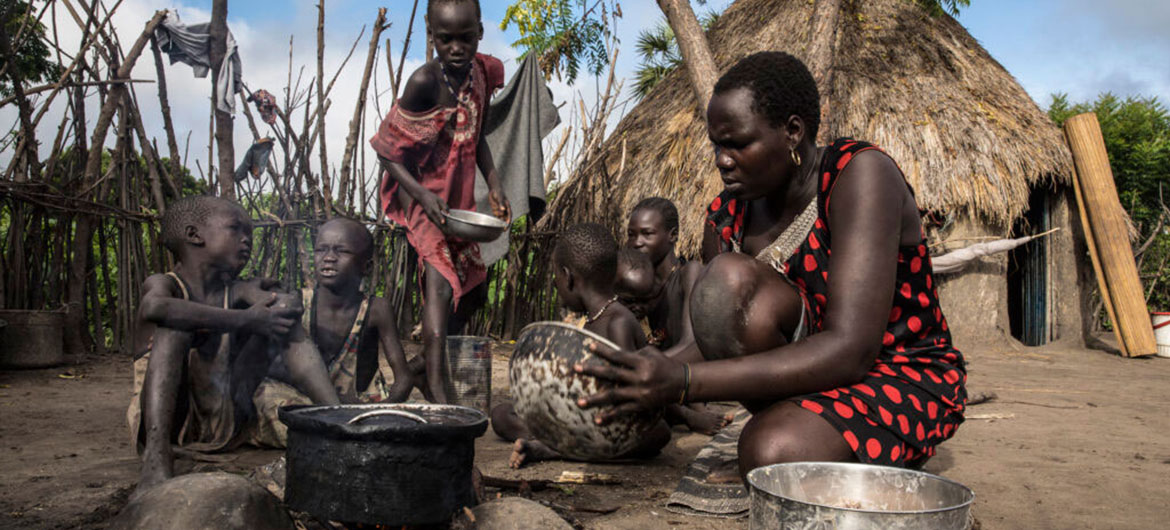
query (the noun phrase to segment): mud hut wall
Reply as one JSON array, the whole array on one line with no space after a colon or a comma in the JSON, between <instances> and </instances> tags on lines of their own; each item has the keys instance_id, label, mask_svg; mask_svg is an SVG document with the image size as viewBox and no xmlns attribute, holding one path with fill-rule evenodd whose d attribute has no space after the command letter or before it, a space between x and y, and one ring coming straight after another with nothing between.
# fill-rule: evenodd
<instances>
[{"instance_id":1,"label":"mud hut wall","mask_svg":"<svg viewBox=\"0 0 1170 530\"><path fill-rule=\"evenodd\" d=\"M1081 348L1085 343L1085 337L1092 331L1094 323L1085 317L1092 314L1092 299L1095 279L1087 251L1073 191L1070 186L1058 185L1050 197L1050 217L1051 227L1060 229L1050 235L1049 256L1049 280L1051 291L1052 328L1051 341Z\"/></svg>"},{"instance_id":2,"label":"mud hut wall","mask_svg":"<svg viewBox=\"0 0 1170 530\"><path fill-rule=\"evenodd\" d=\"M1011 340L1007 300L1007 276L1008 262L1006 253L986 256L972 263L957 273L939 276L939 292L940 304L945 315L956 347L962 350L975 345L1004 344ZM946 235L948 241L976 241L988 238L1002 238L1008 236L1008 227L969 216L960 216Z\"/></svg>"}]
</instances>

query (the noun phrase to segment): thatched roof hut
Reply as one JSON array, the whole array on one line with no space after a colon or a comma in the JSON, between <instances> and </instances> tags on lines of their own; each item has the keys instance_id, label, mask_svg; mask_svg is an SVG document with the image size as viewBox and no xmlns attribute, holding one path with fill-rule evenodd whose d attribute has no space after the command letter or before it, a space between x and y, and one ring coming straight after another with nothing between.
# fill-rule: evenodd
<instances>
[{"instance_id":1,"label":"thatched roof hut","mask_svg":"<svg viewBox=\"0 0 1170 530\"><path fill-rule=\"evenodd\" d=\"M821 88L823 112L820 141L847 135L876 143L898 161L915 190L920 207L973 224L974 230L951 230L949 237L982 237L1007 234L1030 206L1030 197L1036 189L1059 189L1071 182L1071 157L1061 132L1014 79L959 23L949 16L931 16L910 0L841 1L835 33L829 41L831 65L820 65L828 82ZM638 200L651 195L673 199L681 213L680 253L697 255L705 206L722 190L703 119L684 71L676 71L663 81L622 119L591 164L563 185L541 226L553 229L584 220L604 221L620 233L627 213ZM804 58L812 42L815 2L802 0L740 0L731 5L708 32L710 48L721 72L747 54L764 50L782 50ZM996 291L971 318L982 318L1006 303L1005 258L987 279L971 280L967 290ZM1065 236L1070 245L1076 227L1063 220L1070 227ZM1076 267L1061 273L1076 278Z\"/></svg>"},{"instance_id":2,"label":"thatched roof hut","mask_svg":"<svg viewBox=\"0 0 1170 530\"><path fill-rule=\"evenodd\" d=\"M950 16L933 17L908 0L871 0L863 2L843 2L832 57L832 86L821 88L827 118L821 128L822 139L851 136L877 143L898 160L917 193L921 207L931 210L974 213L1001 224L1013 220L1027 208L1029 187L1053 177L1062 181L1071 173L1071 159L1060 132L1007 71ZM675 201L683 218L682 248L697 250L704 207L721 189L703 119L683 71L672 73L623 118L604 145L604 165L611 178L605 194L618 212L625 212L644 196L660 194ZM809 44L814 2L795 0L741 0L730 6L708 33L712 53L721 71L751 52L783 49L799 57ZM602 213L591 200L562 202L569 211L556 211L550 222ZM603 170L597 168L562 189L566 198L573 197L572 187L595 185ZM624 143L626 152L625 170L617 176Z\"/></svg>"}]
</instances>

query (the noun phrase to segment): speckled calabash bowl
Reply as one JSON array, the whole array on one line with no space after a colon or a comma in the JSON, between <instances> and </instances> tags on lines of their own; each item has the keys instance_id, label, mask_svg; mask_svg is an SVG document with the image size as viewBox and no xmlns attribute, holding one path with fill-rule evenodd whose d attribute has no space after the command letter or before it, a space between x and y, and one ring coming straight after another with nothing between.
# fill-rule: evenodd
<instances>
[{"instance_id":1,"label":"speckled calabash bowl","mask_svg":"<svg viewBox=\"0 0 1170 530\"><path fill-rule=\"evenodd\" d=\"M594 333L561 322L538 322L526 326L520 333L510 364L509 376L515 411L526 423L533 436L568 457L586 460L614 459L635 448L645 433L660 421L662 412L625 415L603 426L595 424L592 418L598 409L582 409L575 403L578 399L614 387L613 383L573 372L574 364L611 364L606 360L589 351L590 340L618 349L613 343Z\"/></svg>"}]
</instances>

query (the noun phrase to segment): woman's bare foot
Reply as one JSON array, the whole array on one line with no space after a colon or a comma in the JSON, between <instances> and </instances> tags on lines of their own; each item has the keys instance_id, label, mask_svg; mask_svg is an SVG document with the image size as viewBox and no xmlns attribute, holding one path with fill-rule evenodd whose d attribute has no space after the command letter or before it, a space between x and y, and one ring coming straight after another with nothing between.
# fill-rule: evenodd
<instances>
[{"instance_id":1,"label":"woman's bare foot","mask_svg":"<svg viewBox=\"0 0 1170 530\"><path fill-rule=\"evenodd\" d=\"M515 440L513 451L509 459L509 466L514 469L518 469L527 464L561 457L559 453L538 440L519 438Z\"/></svg>"},{"instance_id":2,"label":"woman's bare foot","mask_svg":"<svg viewBox=\"0 0 1170 530\"><path fill-rule=\"evenodd\" d=\"M705 407L698 409L686 406L680 408L680 413L685 424L692 432L696 432L707 435L713 435L733 421L734 414L730 412L721 416L711 412Z\"/></svg>"}]
</instances>

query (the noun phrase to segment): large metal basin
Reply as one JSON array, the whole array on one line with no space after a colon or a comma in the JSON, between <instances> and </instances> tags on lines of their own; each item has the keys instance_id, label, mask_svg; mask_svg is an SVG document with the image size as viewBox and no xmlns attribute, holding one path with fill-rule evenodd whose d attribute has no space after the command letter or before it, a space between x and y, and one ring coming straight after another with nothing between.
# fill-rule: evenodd
<instances>
[{"instance_id":1,"label":"large metal basin","mask_svg":"<svg viewBox=\"0 0 1170 530\"><path fill-rule=\"evenodd\" d=\"M804 462L772 465L754 469L747 476L751 498L749 528L753 530L774 529L823 529L846 530L854 529L961 530L968 528L969 510L975 494L962 484L927 473L899 468L847 463Z\"/></svg>"}]
</instances>

